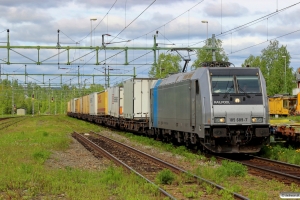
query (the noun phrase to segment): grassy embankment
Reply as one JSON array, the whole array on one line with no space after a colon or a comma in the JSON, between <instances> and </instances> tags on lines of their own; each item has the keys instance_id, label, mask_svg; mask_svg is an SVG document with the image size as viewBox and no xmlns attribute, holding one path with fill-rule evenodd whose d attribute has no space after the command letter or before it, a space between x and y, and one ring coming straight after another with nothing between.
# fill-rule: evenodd
<instances>
[{"instance_id":1,"label":"grassy embankment","mask_svg":"<svg viewBox=\"0 0 300 200\"><path fill-rule=\"evenodd\" d=\"M156 189L135 176L124 173L120 168L109 166L102 171L85 170L68 167L60 169L46 167L45 163L53 151L63 151L67 149L71 142L70 134L76 123L76 131L81 132L86 132L90 130L100 131L100 127L83 121L79 121L65 116L44 116L40 117L27 117L27 119L16 125L0 131L0 167L1 171L0 176L0 199L56 199L60 198L65 199L109 199L111 196L114 199L158 199ZM66 122L71 120L73 127Z\"/></svg>"}]
</instances>

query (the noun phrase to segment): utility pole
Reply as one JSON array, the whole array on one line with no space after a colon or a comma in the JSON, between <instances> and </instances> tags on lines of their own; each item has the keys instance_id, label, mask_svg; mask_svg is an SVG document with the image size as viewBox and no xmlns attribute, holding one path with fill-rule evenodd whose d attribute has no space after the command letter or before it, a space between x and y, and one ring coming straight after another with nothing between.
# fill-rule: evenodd
<instances>
[{"instance_id":1,"label":"utility pole","mask_svg":"<svg viewBox=\"0 0 300 200\"><path fill-rule=\"evenodd\" d=\"M107 87L110 87L110 70L120 70L118 69L112 69L108 68L111 66L108 66L107 72L108 70L107 75ZM106 73L106 68L105 70L105 75Z\"/></svg>"},{"instance_id":2,"label":"utility pole","mask_svg":"<svg viewBox=\"0 0 300 200\"><path fill-rule=\"evenodd\" d=\"M56 94L54 99L55 103L55 116L56 114Z\"/></svg>"},{"instance_id":3,"label":"utility pole","mask_svg":"<svg viewBox=\"0 0 300 200\"><path fill-rule=\"evenodd\" d=\"M212 51L213 55L212 53L213 58L212 56L212 61L216 62L214 61L216 61L215 50L216 50L215 47L215 34L212 34Z\"/></svg>"},{"instance_id":4,"label":"utility pole","mask_svg":"<svg viewBox=\"0 0 300 200\"><path fill-rule=\"evenodd\" d=\"M14 106L15 108L14 102L14 98L13 85L13 81L12 84L12 115L14 115Z\"/></svg>"},{"instance_id":5,"label":"utility pole","mask_svg":"<svg viewBox=\"0 0 300 200\"><path fill-rule=\"evenodd\" d=\"M50 107L50 78L49 80L49 85L48 90L49 104L49 116L51 114Z\"/></svg>"},{"instance_id":6,"label":"utility pole","mask_svg":"<svg viewBox=\"0 0 300 200\"><path fill-rule=\"evenodd\" d=\"M32 116L34 116L34 87L33 85L33 89L32 100Z\"/></svg>"}]
</instances>

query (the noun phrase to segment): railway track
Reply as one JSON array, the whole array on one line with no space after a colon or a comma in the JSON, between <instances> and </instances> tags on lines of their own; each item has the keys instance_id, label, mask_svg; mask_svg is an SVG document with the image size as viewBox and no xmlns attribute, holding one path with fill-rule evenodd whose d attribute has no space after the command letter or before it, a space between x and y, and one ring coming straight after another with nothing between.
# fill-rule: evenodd
<instances>
[{"instance_id":1,"label":"railway track","mask_svg":"<svg viewBox=\"0 0 300 200\"><path fill-rule=\"evenodd\" d=\"M10 126L15 125L20 122L26 119L26 117L15 117L13 118L3 118L6 120L1 120L0 123L0 130L2 130L9 127ZM9 119L11 120L8 120Z\"/></svg>"},{"instance_id":2,"label":"railway track","mask_svg":"<svg viewBox=\"0 0 300 200\"><path fill-rule=\"evenodd\" d=\"M217 158L222 159L226 159L235 162L239 163L248 167L249 174L250 173L254 175L263 177L267 179L275 179L281 181L286 184L290 184L294 183L295 184L300 185L300 166L282 162L268 159L260 157L248 155L247 155L246 159L231 159L223 157L218 157L217 155Z\"/></svg>"},{"instance_id":3,"label":"railway track","mask_svg":"<svg viewBox=\"0 0 300 200\"><path fill-rule=\"evenodd\" d=\"M182 177L189 177L189 180L180 184L180 187L176 184L164 185L164 189L157 186L162 194L172 199L186 199L186 198L180 188L184 186L189 187L194 187L198 191L204 190L203 186L198 183L203 183L208 184L219 190L224 190L231 194L236 199L247 199L247 198L239 194L228 191L223 187L212 182L192 174L178 167L140 151L96 133L90 132L90 136L84 136L75 132L71 135L75 138L97 156L101 155L109 158L118 165L124 167L127 171L132 171L150 183L155 185L155 178L159 172L160 172L164 169L168 169ZM207 195L205 199L209 198L214 199L218 198L217 194L204 194Z\"/></svg>"}]
</instances>

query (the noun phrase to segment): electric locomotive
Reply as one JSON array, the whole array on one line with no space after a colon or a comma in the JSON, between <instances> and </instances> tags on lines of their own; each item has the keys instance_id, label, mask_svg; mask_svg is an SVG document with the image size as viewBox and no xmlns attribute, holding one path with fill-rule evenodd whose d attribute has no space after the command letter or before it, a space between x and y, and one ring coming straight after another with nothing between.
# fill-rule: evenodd
<instances>
[{"instance_id":1,"label":"electric locomotive","mask_svg":"<svg viewBox=\"0 0 300 200\"><path fill-rule=\"evenodd\" d=\"M255 153L260 151L262 145L268 143L270 138L269 123L269 111L265 80L259 68L241 67L228 67L232 63L224 62L220 63L212 62L210 63L205 63L205 67L201 67L191 72L175 74L171 75L167 78L158 80L153 86L151 90L151 116L149 120L149 126L151 134L166 140L171 140L189 146L201 147L210 151L218 153Z\"/></svg>"}]
</instances>

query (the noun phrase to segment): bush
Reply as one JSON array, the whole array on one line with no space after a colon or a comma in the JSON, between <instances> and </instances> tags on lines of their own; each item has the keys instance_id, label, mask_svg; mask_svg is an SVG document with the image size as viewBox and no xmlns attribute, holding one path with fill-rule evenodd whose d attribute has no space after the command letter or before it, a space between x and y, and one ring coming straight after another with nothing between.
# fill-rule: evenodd
<instances>
[{"instance_id":1,"label":"bush","mask_svg":"<svg viewBox=\"0 0 300 200\"><path fill-rule=\"evenodd\" d=\"M227 160L224 160L223 159L222 164L217 170L217 174L219 174L225 176L235 176L235 177L239 176L244 177L247 173L247 167L235 162L231 162Z\"/></svg>"},{"instance_id":2,"label":"bush","mask_svg":"<svg viewBox=\"0 0 300 200\"><path fill-rule=\"evenodd\" d=\"M263 157L275 160L279 160L280 161L299 165L300 163L300 155L299 150L296 150L294 149L290 146L287 148L277 144L275 145L270 145L263 147L261 153L259 154Z\"/></svg>"},{"instance_id":3,"label":"bush","mask_svg":"<svg viewBox=\"0 0 300 200\"><path fill-rule=\"evenodd\" d=\"M160 172L159 172L156 178L157 182L159 182L161 184L170 184L168 185L172 184L173 180L175 179L175 175L168 169L164 169Z\"/></svg>"}]
</instances>

